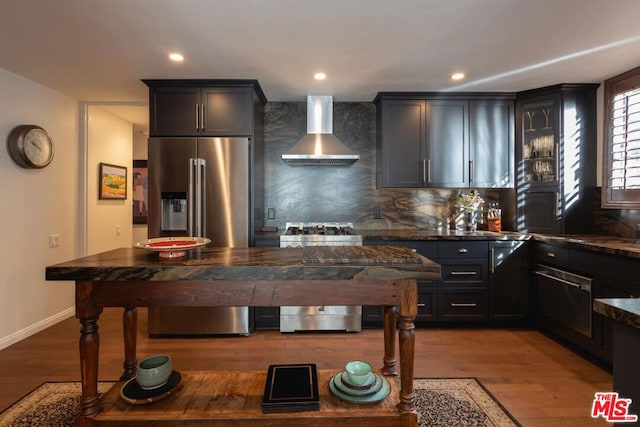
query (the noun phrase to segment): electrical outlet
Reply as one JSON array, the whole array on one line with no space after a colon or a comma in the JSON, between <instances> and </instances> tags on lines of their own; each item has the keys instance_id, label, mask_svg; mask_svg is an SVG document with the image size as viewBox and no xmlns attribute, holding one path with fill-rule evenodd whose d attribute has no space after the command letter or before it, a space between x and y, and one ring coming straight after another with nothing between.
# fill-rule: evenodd
<instances>
[{"instance_id":1,"label":"electrical outlet","mask_svg":"<svg viewBox=\"0 0 640 427\"><path fill-rule=\"evenodd\" d=\"M276 219L276 209L274 208L268 208L268 219Z\"/></svg>"},{"instance_id":2,"label":"electrical outlet","mask_svg":"<svg viewBox=\"0 0 640 427\"><path fill-rule=\"evenodd\" d=\"M121 234L121 227L120 225L116 225L116 236L120 236Z\"/></svg>"},{"instance_id":3,"label":"electrical outlet","mask_svg":"<svg viewBox=\"0 0 640 427\"><path fill-rule=\"evenodd\" d=\"M49 237L49 246L50 248L59 247L60 243L60 235L58 234L51 234Z\"/></svg>"},{"instance_id":4,"label":"electrical outlet","mask_svg":"<svg viewBox=\"0 0 640 427\"><path fill-rule=\"evenodd\" d=\"M379 207L374 207L373 214L373 219L381 219L381 211Z\"/></svg>"}]
</instances>

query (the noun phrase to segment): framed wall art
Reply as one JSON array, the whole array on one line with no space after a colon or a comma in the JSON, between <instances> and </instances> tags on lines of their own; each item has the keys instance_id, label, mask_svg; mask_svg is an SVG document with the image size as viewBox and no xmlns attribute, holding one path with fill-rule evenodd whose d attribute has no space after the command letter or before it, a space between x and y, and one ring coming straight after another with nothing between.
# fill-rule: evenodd
<instances>
[{"instance_id":1,"label":"framed wall art","mask_svg":"<svg viewBox=\"0 0 640 427\"><path fill-rule=\"evenodd\" d=\"M148 177L147 160L134 160L132 173L133 177L133 224L147 224Z\"/></svg>"},{"instance_id":2,"label":"framed wall art","mask_svg":"<svg viewBox=\"0 0 640 427\"><path fill-rule=\"evenodd\" d=\"M126 167L103 163L99 163L99 199L104 200L118 199L123 200L127 198L127 169Z\"/></svg>"}]
</instances>

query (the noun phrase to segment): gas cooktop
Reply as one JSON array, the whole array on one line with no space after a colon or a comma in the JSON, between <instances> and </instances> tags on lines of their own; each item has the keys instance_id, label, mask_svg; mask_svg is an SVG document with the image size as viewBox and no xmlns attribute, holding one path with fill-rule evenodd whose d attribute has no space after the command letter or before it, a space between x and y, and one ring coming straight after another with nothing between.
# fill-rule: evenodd
<instances>
[{"instance_id":1,"label":"gas cooktop","mask_svg":"<svg viewBox=\"0 0 640 427\"><path fill-rule=\"evenodd\" d=\"M336 223L332 222L322 223L286 223L285 235L325 235L329 236L334 235L354 235L353 227L353 223Z\"/></svg>"},{"instance_id":2,"label":"gas cooktop","mask_svg":"<svg viewBox=\"0 0 640 427\"><path fill-rule=\"evenodd\" d=\"M329 245L362 245L362 236L355 234L354 230L353 223L341 222L299 222L297 223L285 223L286 227L285 231L280 237L280 247L287 247L310 246Z\"/></svg>"}]
</instances>

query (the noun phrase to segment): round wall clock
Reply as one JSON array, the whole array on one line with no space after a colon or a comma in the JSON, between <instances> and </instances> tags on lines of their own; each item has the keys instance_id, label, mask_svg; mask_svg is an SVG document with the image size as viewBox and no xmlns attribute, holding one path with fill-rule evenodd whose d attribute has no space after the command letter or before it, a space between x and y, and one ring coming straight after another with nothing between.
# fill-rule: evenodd
<instances>
[{"instance_id":1,"label":"round wall clock","mask_svg":"<svg viewBox=\"0 0 640 427\"><path fill-rule=\"evenodd\" d=\"M13 129L8 137L7 143L9 152L13 160L20 166L24 168L43 168L49 164L53 159L55 151L53 141L49 134L41 127L34 125L20 125Z\"/></svg>"}]
</instances>

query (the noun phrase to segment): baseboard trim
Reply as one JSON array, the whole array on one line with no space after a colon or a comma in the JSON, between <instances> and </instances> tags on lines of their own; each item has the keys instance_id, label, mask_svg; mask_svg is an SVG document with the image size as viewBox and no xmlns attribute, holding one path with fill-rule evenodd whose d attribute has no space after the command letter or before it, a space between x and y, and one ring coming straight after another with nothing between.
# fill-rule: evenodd
<instances>
[{"instance_id":1,"label":"baseboard trim","mask_svg":"<svg viewBox=\"0 0 640 427\"><path fill-rule=\"evenodd\" d=\"M0 350L1 350L20 341L45 329L58 323L63 320L67 319L75 314L75 307L71 307L69 308L29 326L7 336L0 338Z\"/></svg>"}]
</instances>

